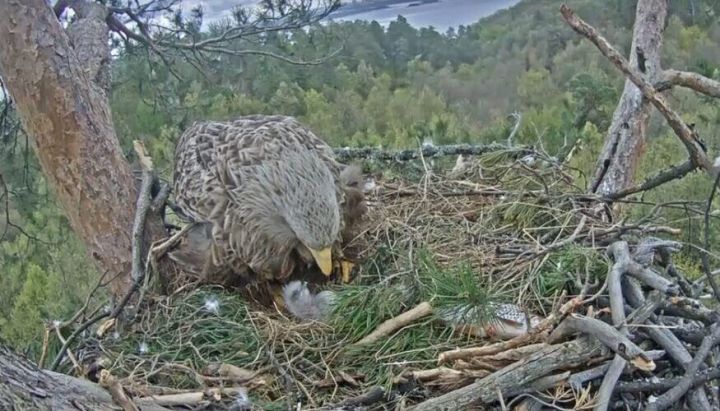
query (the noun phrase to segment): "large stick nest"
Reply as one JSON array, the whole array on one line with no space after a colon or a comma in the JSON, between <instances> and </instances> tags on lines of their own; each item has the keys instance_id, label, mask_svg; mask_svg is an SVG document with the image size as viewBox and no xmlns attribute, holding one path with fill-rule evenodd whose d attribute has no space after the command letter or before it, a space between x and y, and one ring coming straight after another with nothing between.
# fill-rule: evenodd
<instances>
[{"instance_id":1,"label":"large stick nest","mask_svg":"<svg viewBox=\"0 0 720 411\"><path fill-rule=\"evenodd\" d=\"M473 402L490 404L530 398L568 408L584 409L594 406L602 374L570 385L569 376L600 366L611 357L611 350L591 344L600 337L582 327L595 327L596 318L609 322L606 276L614 261L604 251L620 239L630 243L634 258L640 258L638 243L645 237L677 234L674 229L644 222L613 222L611 211L577 184L579 173L530 148L505 148L452 164L442 159L424 159L411 163L368 163L365 168L377 175L367 195L369 214L357 237L347 246L347 253L359 260L352 283L327 285L337 293L334 314L327 322L298 322L281 312L249 304L234 290L218 287L182 288L170 297L148 294L133 316L99 338L86 339L74 350L84 363L107 368L131 397L177 399L194 408L201 404L218 409L241 409L249 404L256 409L334 409L364 406L379 409L401 409L470 385L475 381L496 381L500 395L474 394ZM586 344L566 350L578 349L589 357L581 363L556 355L561 364L548 367L541 382L494 380L509 375L525 361L529 370L537 357L544 361L555 356L543 350L565 344ZM509 304L541 323L529 333L523 329L508 342L497 344L501 304ZM422 305L434 313L423 312L369 343L357 344L385 322ZM572 312L583 312L591 325L570 315L574 332L549 337L550 331ZM596 335L592 339L566 339L580 328L580 335ZM642 390L631 399L638 404L648 398ZM647 364L648 358L636 353L633 364ZM647 267L657 263L652 246Z\"/></svg>"}]
</instances>

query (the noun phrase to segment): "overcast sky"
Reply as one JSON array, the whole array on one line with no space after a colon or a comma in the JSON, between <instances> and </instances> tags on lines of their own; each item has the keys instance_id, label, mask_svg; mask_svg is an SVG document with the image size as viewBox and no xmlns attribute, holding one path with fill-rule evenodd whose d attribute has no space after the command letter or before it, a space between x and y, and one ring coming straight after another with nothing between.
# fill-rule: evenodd
<instances>
[{"instance_id":1,"label":"overcast sky","mask_svg":"<svg viewBox=\"0 0 720 411\"><path fill-rule=\"evenodd\" d=\"M244 5L249 5L257 3L257 0L182 0L182 6L183 10L189 10L201 4L204 12L204 21L209 22L225 16L231 11L233 7L239 4Z\"/></svg>"}]
</instances>

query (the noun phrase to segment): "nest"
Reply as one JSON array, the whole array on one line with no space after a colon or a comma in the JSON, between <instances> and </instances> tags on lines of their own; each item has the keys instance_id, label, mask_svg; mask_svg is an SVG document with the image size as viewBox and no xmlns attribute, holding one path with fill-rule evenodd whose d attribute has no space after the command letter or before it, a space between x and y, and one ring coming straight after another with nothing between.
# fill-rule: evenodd
<instances>
[{"instance_id":1,"label":"nest","mask_svg":"<svg viewBox=\"0 0 720 411\"><path fill-rule=\"evenodd\" d=\"M85 339L74 350L96 366L110 372L130 396L146 402L166 398L165 406L202 405L216 409L395 409L416 404L432 404L432 398L455 394L459 388L487 380L537 356L548 357L549 333L576 311L597 322L607 304L605 281L612 262L605 250L619 241L629 242L633 251L644 237L677 233L674 229L643 222L613 222L611 211L576 184L579 173L563 166L545 154L529 148L507 148L486 153L470 161L461 157L456 164L430 159L407 165L382 165L383 175L377 178L367 195L369 213L361 231L345 248L357 263L351 283L327 285L337 294L332 318L325 322L297 322L278 310L271 310L248 303L237 292L219 287L185 288L171 296L147 296L133 318L101 338ZM598 402L598 376L569 385L568 376L603 364L610 355L594 344L597 339L573 338L566 350L579 349L587 359L580 364L567 360L543 381L521 381L489 397L477 394L472 403L497 404L531 393L539 401L582 410ZM515 307L529 319L516 334L500 335L499 307Z\"/></svg>"}]
</instances>

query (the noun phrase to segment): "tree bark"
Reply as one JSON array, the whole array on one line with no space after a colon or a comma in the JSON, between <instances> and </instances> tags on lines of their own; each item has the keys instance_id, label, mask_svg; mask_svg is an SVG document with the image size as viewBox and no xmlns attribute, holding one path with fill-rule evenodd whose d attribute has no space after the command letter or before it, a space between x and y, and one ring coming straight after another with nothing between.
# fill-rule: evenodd
<instances>
[{"instance_id":1,"label":"tree bark","mask_svg":"<svg viewBox=\"0 0 720 411\"><path fill-rule=\"evenodd\" d=\"M39 369L33 364L0 344L0 400L0 410L46 410L61 411L68 410L75 411L83 409L90 410L123 410L120 406L114 404L112 397L106 390L94 383L69 376ZM168 410L153 404L144 404L143 410L152 411Z\"/></svg>"},{"instance_id":2,"label":"tree bark","mask_svg":"<svg viewBox=\"0 0 720 411\"><path fill-rule=\"evenodd\" d=\"M643 152L646 139L645 133L652 105L645 99L637 86L631 80L626 80L624 89L610 125L594 176L591 191L605 196L626 189L633 184L639 160ZM667 0L639 0L637 5L630 56L630 64L644 74L646 80L652 84L662 79L663 73L660 63L660 55L664 28L668 5Z\"/></svg>"},{"instance_id":3,"label":"tree bark","mask_svg":"<svg viewBox=\"0 0 720 411\"><path fill-rule=\"evenodd\" d=\"M8 0L0 3L0 11L4 17L0 22L0 73L13 99L25 131L32 137L34 149L45 177L57 196L73 229L84 243L89 254L101 271L108 271L108 278L115 278L111 289L116 296L122 294L130 287L131 249L131 230L134 214L136 189L130 167L123 155L114 130L107 94L103 64L109 57L107 46L83 37L89 31L98 32L97 17L104 18L101 10L91 7L78 16L88 18L88 26L69 30L78 46L77 52L52 10L44 0ZM160 220L148 221L148 232L153 239L164 235ZM107 39L107 26L104 30Z\"/></svg>"}]
</instances>

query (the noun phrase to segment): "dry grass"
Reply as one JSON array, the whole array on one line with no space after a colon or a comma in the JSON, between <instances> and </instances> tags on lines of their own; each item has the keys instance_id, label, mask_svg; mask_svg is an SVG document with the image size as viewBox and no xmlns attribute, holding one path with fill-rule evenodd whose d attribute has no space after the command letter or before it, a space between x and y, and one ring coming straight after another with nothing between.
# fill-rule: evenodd
<instances>
[{"instance_id":1,"label":"dry grass","mask_svg":"<svg viewBox=\"0 0 720 411\"><path fill-rule=\"evenodd\" d=\"M602 249L613 240L669 230L648 225L614 224L606 222L605 210L574 185L573 170L566 170L544 154L526 149L508 149L483 155L460 171L442 162L423 161L413 170L406 166L379 178L368 196L370 211L363 230L346 250L360 262L352 284L331 286L339 298L331 324L299 323L275 312L246 304L235 291L209 287L189 289L173 296L148 298L134 322L127 324L116 339L109 336L91 346L111 363L109 368L132 394L141 396L200 390L210 387L247 386L257 409L286 409L302 402L304 409L315 409L355 397L377 385L395 394L394 400L376 407L394 407L399 400L409 403L465 384L490 370L468 369L461 373L445 374L426 384L407 382L408 372L436 369L438 354L453 348L483 345L486 341L457 333L432 316L408 326L378 342L357 348L350 345L372 332L378 324L425 300L436 306L483 308L495 302L510 302L543 316L578 292L586 280L602 281L608 266ZM216 364L230 364L246 371L244 381L216 374Z\"/></svg>"}]
</instances>

